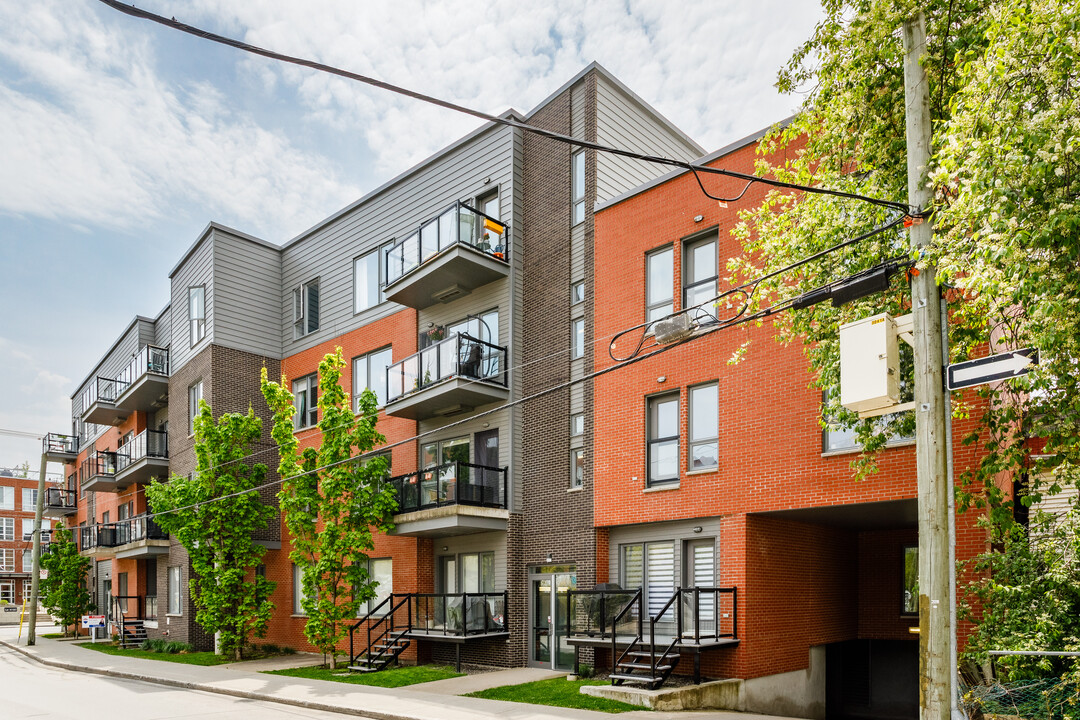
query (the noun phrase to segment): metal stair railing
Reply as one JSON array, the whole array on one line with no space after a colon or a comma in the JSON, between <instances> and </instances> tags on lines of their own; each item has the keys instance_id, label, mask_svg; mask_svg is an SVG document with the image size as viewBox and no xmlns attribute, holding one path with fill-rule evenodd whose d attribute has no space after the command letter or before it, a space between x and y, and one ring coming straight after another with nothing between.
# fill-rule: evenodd
<instances>
[{"instance_id":1,"label":"metal stair railing","mask_svg":"<svg viewBox=\"0 0 1080 720\"><path fill-rule=\"evenodd\" d=\"M406 594L400 595L390 594L367 614L350 627L349 640L349 646L350 664L357 662L361 655L367 655L369 666L380 658L386 651L385 647L372 656L371 650L374 644L379 642L397 629L394 620L394 615L402 606L406 607L408 618L399 635L391 640L395 643L406 633L411 629L412 615L411 608L412 594ZM354 632L367 622L367 647L361 653L354 653ZM380 626L384 626L381 632L377 634L373 640L372 631ZM378 616L379 611L389 604L389 610ZM394 600L395 596L400 598L395 604Z\"/></svg>"},{"instance_id":2,"label":"metal stair railing","mask_svg":"<svg viewBox=\"0 0 1080 720\"><path fill-rule=\"evenodd\" d=\"M641 600L642 602L642 590L638 589L630 599L612 619L612 673L615 673L617 668L625 658L641 640L643 626ZM638 604L637 625L637 634L620 656L617 651L617 630L619 621L627 614L634 605Z\"/></svg>"}]
</instances>

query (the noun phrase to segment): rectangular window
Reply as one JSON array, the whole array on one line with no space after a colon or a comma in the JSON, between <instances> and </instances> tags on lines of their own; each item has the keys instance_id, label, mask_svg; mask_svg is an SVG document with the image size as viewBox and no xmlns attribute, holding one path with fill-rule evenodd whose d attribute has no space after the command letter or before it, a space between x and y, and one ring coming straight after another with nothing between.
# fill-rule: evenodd
<instances>
[{"instance_id":1,"label":"rectangular window","mask_svg":"<svg viewBox=\"0 0 1080 720\"><path fill-rule=\"evenodd\" d=\"M579 413L571 415L571 437L576 437L584 434L584 414Z\"/></svg>"},{"instance_id":2,"label":"rectangular window","mask_svg":"<svg viewBox=\"0 0 1080 720\"><path fill-rule=\"evenodd\" d=\"M12 580L6 580L4 581L0 581L0 602L15 603L15 582Z\"/></svg>"},{"instance_id":3,"label":"rectangular window","mask_svg":"<svg viewBox=\"0 0 1080 720\"><path fill-rule=\"evenodd\" d=\"M32 556L32 550L28 549L22 551L22 572L27 573L32 572L33 561Z\"/></svg>"},{"instance_id":4,"label":"rectangular window","mask_svg":"<svg viewBox=\"0 0 1080 720\"><path fill-rule=\"evenodd\" d=\"M647 612L650 617L657 616L674 592L675 580L674 543L670 541L663 542L627 544L620 547L620 574L623 588L630 590L641 588L646 605ZM673 616L669 611L663 618L670 620Z\"/></svg>"},{"instance_id":5,"label":"rectangular window","mask_svg":"<svg viewBox=\"0 0 1080 720\"><path fill-rule=\"evenodd\" d=\"M571 155L572 179L572 225L576 225L584 221L585 217L585 150L579 150Z\"/></svg>"},{"instance_id":6,"label":"rectangular window","mask_svg":"<svg viewBox=\"0 0 1080 720\"><path fill-rule=\"evenodd\" d=\"M585 298L585 283L581 281L572 284L571 289L571 304L574 305L584 302Z\"/></svg>"},{"instance_id":7,"label":"rectangular window","mask_svg":"<svg viewBox=\"0 0 1080 720\"><path fill-rule=\"evenodd\" d=\"M200 404L203 399L203 384L201 380L188 388L189 417L189 435L194 435L194 421L199 412L199 408Z\"/></svg>"},{"instance_id":8,"label":"rectangular window","mask_svg":"<svg viewBox=\"0 0 1080 720\"><path fill-rule=\"evenodd\" d=\"M369 389L376 394L378 407L385 405L387 397L387 369L392 363L392 349L387 347L353 359L353 384L354 412L359 412L359 398L362 390Z\"/></svg>"},{"instance_id":9,"label":"rectangular window","mask_svg":"<svg viewBox=\"0 0 1080 720\"><path fill-rule=\"evenodd\" d=\"M15 503L14 499L15 495L15 488L10 486L0 486L0 510L15 510Z\"/></svg>"},{"instance_id":10,"label":"rectangular window","mask_svg":"<svg viewBox=\"0 0 1080 720\"><path fill-rule=\"evenodd\" d=\"M368 601L366 607L366 612L370 613L393 593L392 558L378 558L369 560L369 578L377 584L375 597ZM380 609L380 612L389 609L389 604ZM366 614L364 609L360 609L362 614Z\"/></svg>"},{"instance_id":11,"label":"rectangular window","mask_svg":"<svg viewBox=\"0 0 1080 720\"><path fill-rule=\"evenodd\" d=\"M294 307L294 338L300 338L319 329L320 315L319 277L294 289L293 301Z\"/></svg>"},{"instance_id":12,"label":"rectangular window","mask_svg":"<svg viewBox=\"0 0 1080 720\"><path fill-rule=\"evenodd\" d=\"M575 359L584 357L585 351L585 320L580 318L571 321L571 340L572 344L571 351L571 359Z\"/></svg>"},{"instance_id":13,"label":"rectangular window","mask_svg":"<svg viewBox=\"0 0 1080 720\"><path fill-rule=\"evenodd\" d=\"M481 593L494 592L494 553L489 552L460 554L456 564L459 570L458 585L456 592L473 593Z\"/></svg>"},{"instance_id":14,"label":"rectangular window","mask_svg":"<svg viewBox=\"0 0 1080 720\"><path fill-rule=\"evenodd\" d=\"M673 393L648 399L648 485L679 480L679 393Z\"/></svg>"},{"instance_id":15,"label":"rectangular window","mask_svg":"<svg viewBox=\"0 0 1080 720\"><path fill-rule=\"evenodd\" d=\"M919 564L919 549L917 545L906 545L902 547L903 563L903 589L901 615L917 615L919 611L919 586L918 582Z\"/></svg>"},{"instance_id":16,"label":"rectangular window","mask_svg":"<svg viewBox=\"0 0 1080 720\"><path fill-rule=\"evenodd\" d=\"M293 601L293 615L305 615L306 613L303 608L304 592L302 580L302 568L294 563L292 567Z\"/></svg>"},{"instance_id":17,"label":"rectangular window","mask_svg":"<svg viewBox=\"0 0 1080 720\"><path fill-rule=\"evenodd\" d=\"M168 614L175 615L181 614L181 568L178 566L171 566L167 568L167 585L168 605L167 610Z\"/></svg>"},{"instance_id":18,"label":"rectangular window","mask_svg":"<svg viewBox=\"0 0 1080 720\"><path fill-rule=\"evenodd\" d=\"M571 450L571 467L570 488L580 488L583 486L585 465L583 449L578 448Z\"/></svg>"},{"instance_id":19,"label":"rectangular window","mask_svg":"<svg viewBox=\"0 0 1080 720\"><path fill-rule=\"evenodd\" d=\"M718 292L718 253L716 236L709 237L686 244L684 251L683 268L683 282L684 290L683 307L688 308L703 304L717 296ZM706 305L701 310L711 314L715 312L711 306Z\"/></svg>"},{"instance_id":20,"label":"rectangular window","mask_svg":"<svg viewBox=\"0 0 1080 720\"><path fill-rule=\"evenodd\" d=\"M354 260L354 312L358 313L376 306L386 300L385 293L381 283L386 274L386 258L394 243L388 243L359 257Z\"/></svg>"},{"instance_id":21,"label":"rectangular window","mask_svg":"<svg viewBox=\"0 0 1080 720\"><path fill-rule=\"evenodd\" d=\"M316 373L294 381L292 386L294 397L294 406L296 410L294 417L294 425L296 429L317 425L317 394L318 386Z\"/></svg>"},{"instance_id":22,"label":"rectangular window","mask_svg":"<svg viewBox=\"0 0 1080 720\"><path fill-rule=\"evenodd\" d=\"M189 315L190 345L193 346L199 342L205 335L205 323L206 319L205 304L205 286L196 286L194 287L189 287Z\"/></svg>"},{"instance_id":23,"label":"rectangular window","mask_svg":"<svg viewBox=\"0 0 1080 720\"><path fill-rule=\"evenodd\" d=\"M35 512L38 493L37 488L22 488L22 510L28 512Z\"/></svg>"},{"instance_id":24,"label":"rectangular window","mask_svg":"<svg viewBox=\"0 0 1080 720\"><path fill-rule=\"evenodd\" d=\"M14 518L0 518L0 541L14 541L15 537L15 522Z\"/></svg>"},{"instance_id":25,"label":"rectangular window","mask_svg":"<svg viewBox=\"0 0 1080 720\"><path fill-rule=\"evenodd\" d=\"M15 553L14 549L0 549L0 572L14 572Z\"/></svg>"},{"instance_id":26,"label":"rectangular window","mask_svg":"<svg viewBox=\"0 0 1080 720\"><path fill-rule=\"evenodd\" d=\"M689 389L689 423L688 432L689 438L688 469L692 471L697 470L714 469L718 467L718 383L709 384L693 387Z\"/></svg>"},{"instance_id":27,"label":"rectangular window","mask_svg":"<svg viewBox=\"0 0 1080 720\"><path fill-rule=\"evenodd\" d=\"M674 252L671 246L651 253L646 256L646 322L653 322L673 313L674 309L673 298L674 275L673 256Z\"/></svg>"}]
</instances>

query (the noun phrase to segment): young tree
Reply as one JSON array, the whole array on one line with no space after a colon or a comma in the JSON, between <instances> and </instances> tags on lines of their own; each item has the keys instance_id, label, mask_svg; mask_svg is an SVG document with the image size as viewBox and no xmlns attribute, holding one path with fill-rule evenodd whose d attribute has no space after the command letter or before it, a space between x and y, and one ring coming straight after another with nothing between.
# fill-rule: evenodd
<instances>
[{"instance_id":1,"label":"young tree","mask_svg":"<svg viewBox=\"0 0 1080 720\"><path fill-rule=\"evenodd\" d=\"M224 414L215 424L210 406L202 400L194 423L197 470L189 477L173 475L167 483L155 482L145 489L155 522L187 549L192 567L191 594L196 610L196 619L206 632L219 635L219 651L239 659L250 637L264 635L274 607L269 598L276 584L254 572L266 549L253 541L253 533L266 528L275 510L262 502L256 488L265 482L267 466L259 463L249 467L244 461L261 432L261 422L250 409L247 415L237 413Z\"/></svg>"},{"instance_id":2,"label":"young tree","mask_svg":"<svg viewBox=\"0 0 1080 720\"><path fill-rule=\"evenodd\" d=\"M391 518L397 507L395 492L384 481L389 468L386 458L380 456L351 460L386 442L376 430L377 406L375 395L368 389L360 395L357 415L353 412L349 396L340 385L340 376L345 364L340 346L334 354L327 354L319 365L319 400L321 443L318 449L309 447L298 453L299 442L295 436L293 396L284 377L280 384L268 381L265 367L262 373L262 391L274 415L272 435L280 449L280 471L283 481L279 497L292 540L291 560L301 568L303 592L302 607L308 618L304 631L310 643L329 656L331 669L337 667L338 644L345 638L349 624L355 621L362 602L375 597L376 585L369 576L366 553L374 547L374 532L392 530Z\"/></svg>"},{"instance_id":3,"label":"young tree","mask_svg":"<svg viewBox=\"0 0 1080 720\"><path fill-rule=\"evenodd\" d=\"M77 624L82 615L89 613L92 608L91 596L86 586L87 575L91 566L91 560L80 555L71 531L59 524L53 530L49 550L41 555L41 566L48 574L40 580L40 594L43 604L50 614L59 619L66 632L70 625L77 634Z\"/></svg>"}]
</instances>

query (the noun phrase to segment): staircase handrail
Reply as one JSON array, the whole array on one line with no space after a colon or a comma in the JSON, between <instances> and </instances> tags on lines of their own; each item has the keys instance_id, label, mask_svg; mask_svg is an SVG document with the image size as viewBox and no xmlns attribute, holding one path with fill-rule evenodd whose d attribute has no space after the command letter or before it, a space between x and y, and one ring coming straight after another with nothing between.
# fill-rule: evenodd
<instances>
[{"instance_id":1,"label":"staircase handrail","mask_svg":"<svg viewBox=\"0 0 1080 720\"><path fill-rule=\"evenodd\" d=\"M679 599L684 591L682 588L676 588L672 595L655 616L650 616L650 638L649 642L651 674L656 677L657 671L656 648L656 637L655 628L656 624ZM682 634L682 616L681 603L676 606L676 629L672 641L660 656L662 658L666 657L674 648L681 638Z\"/></svg>"},{"instance_id":2,"label":"staircase handrail","mask_svg":"<svg viewBox=\"0 0 1080 720\"><path fill-rule=\"evenodd\" d=\"M719 587L702 587L683 588L682 592L688 594L692 593L695 597L694 608L694 641L699 644L702 637L700 630L701 620L700 614L701 610L701 604L700 599L702 594L711 594L713 598L713 609L715 630L711 636L706 636L717 640L725 638L738 639L737 624L737 586ZM730 595L732 599L731 617L732 621L732 629L730 633L720 633L720 595ZM678 637L682 637L682 614L683 608L680 603L679 610L680 631Z\"/></svg>"},{"instance_id":3,"label":"staircase handrail","mask_svg":"<svg viewBox=\"0 0 1080 720\"><path fill-rule=\"evenodd\" d=\"M619 611L612 619L612 658L616 658L617 652L617 624L635 603L640 603L642 599L642 591L640 587L630 599ZM638 619L638 629L636 637L631 641L623 652L613 663L613 671L640 640L642 636L642 613L639 606Z\"/></svg>"},{"instance_id":4,"label":"staircase handrail","mask_svg":"<svg viewBox=\"0 0 1080 720\"><path fill-rule=\"evenodd\" d=\"M361 654L366 651L370 661L383 656L385 649L378 651L375 655L371 655L371 648L373 647L372 630L385 623L383 630L375 637L374 642L378 642L395 630L394 615L404 604L408 607L407 614L408 619L402 631L402 635L410 630L412 621L411 604L412 594L408 593L397 596L400 598L395 604L392 599L396 596L392 593L381 602L354 625L350 629L350 664L355 662L359 654L354 654L353 639L353 632L364 623L368 623L367 628L367 648ZM372 622L372 618L378 610L390 602L390 609Z\"/></svg>"}]
</instances>

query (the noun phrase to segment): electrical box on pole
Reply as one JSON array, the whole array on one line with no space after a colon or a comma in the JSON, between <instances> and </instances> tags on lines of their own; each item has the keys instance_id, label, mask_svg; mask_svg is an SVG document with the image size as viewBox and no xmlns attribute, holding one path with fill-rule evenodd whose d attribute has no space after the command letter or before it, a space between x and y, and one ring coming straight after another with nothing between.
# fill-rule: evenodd
<instances>
[{"instance_id":1,"label":"electrical box on pole","mask_svg":"<svg viewBox=\"0 0 1080 720\"><path fill-rule=\"evenodd\" d=\"M840 352L840 403L845 407L867 417L908 409L908 404L900 405L901 386L899 348L899 341L911 342L911 315L894 318L886 312L841 325L839 330Z\"/></svg>"}]
</instances>

